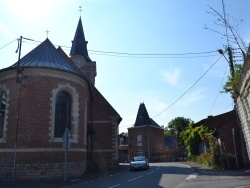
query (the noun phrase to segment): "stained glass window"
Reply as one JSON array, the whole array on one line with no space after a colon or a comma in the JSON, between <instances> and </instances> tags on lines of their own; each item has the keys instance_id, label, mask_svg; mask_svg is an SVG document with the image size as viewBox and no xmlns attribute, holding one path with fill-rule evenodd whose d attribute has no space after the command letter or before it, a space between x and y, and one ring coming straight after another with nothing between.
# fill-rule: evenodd
<instances>
[{"instance_id":1,"label":"stained glass window","mask_svg":"<svg viewBox=\"0 0 250 188\"><path fill-rule=\"evenodd\" d=\"M71 133L71 109L72 101L71 96L68 92L64 91L62 91L58 93L56 97L55 118L55 123L54 136L55 138L60 137L62 137L64 132L67 127Z\"/></svg>"}]
</instances>

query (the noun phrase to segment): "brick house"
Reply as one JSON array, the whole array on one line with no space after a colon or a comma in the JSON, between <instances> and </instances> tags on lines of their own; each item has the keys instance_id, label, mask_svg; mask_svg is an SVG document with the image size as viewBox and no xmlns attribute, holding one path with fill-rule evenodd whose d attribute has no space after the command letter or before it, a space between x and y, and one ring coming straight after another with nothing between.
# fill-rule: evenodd
<instances>
[{"instance_id":1,"label":"brick house","mask_svg":"<svg viewBox=\"0 0 250 188\"><path fill-rule=\"evenodd\" d=\"M64 167L65 151L63 147L63 140L65 134L65 130L69 130L69 138L71 145L67 152L67 177L71 178L75 178L83 175L88 167L100 170L110 168L115 168L118 164L118 142L117 144L118 126L122 118L95 87L96 67L96 62L92 61L88 55L87 46L87 42L85 39L81 19L80 18L78 23L69 57L64 52L60 47L57 50L48 38L43 42L23 57L16 63L4 69L0 70L0 90L1 102L0 125L0 179L12 180L60 179L64 177Z\"/></svg>"},{"instance_id":2,"label":"brick house","mask_svg":"<svg viewBox=\"0 0 250 188\"><path fill-rule=\"evenodd\" d=\"M135 123L132 127L128 128L129 146L129 155L130 161L134 156L138 156L142 155L146 156L149 160L150 161L154 161L158 160L159 156L161 156L165 149L164 136L164 129L159 126L154 120L149 117L147 110L144 103L140 103Z\"/></svg>"},{"instance_id":3,"label":"brick house","mask_svg":"<svg viewBox=\"0 0 250 188\"><path fill-rule=\"evenodd\" d=\"M234 155L237 154L239 165L243 164L243 154L245 149L244 142L244 141L241 134L241 129L237 119L237 114L235 110L234 110L215 116L208 116L208 118L202 120L194 124L198 126L201 125L207 126L209 128L214 130L213 135L217 138L219 143L221 147L221 151L226 154ZM201 144L199 149L202 154L205 151L207 146L203 144L202 146Z\"/></svg>"}]
</instances>

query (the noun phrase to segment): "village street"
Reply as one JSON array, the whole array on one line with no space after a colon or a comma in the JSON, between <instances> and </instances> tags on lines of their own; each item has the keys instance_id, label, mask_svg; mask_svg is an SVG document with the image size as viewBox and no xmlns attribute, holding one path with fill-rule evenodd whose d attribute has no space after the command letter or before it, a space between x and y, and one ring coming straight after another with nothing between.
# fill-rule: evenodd
<instances>
[{"instance_id":1,"label":"village street","mask_svg":"<svg viewBox=\"0 0 250 188\"><path fill-rule=\"evenodd\" d=\"M92 188L96 187L105 188L115 188L113 187L122 188L132 187L155 188L173 188L177 187L179 188L186 187L184 188L205 187L238 187L243 188L250 187L250 174L247 169L234 171L221 171L210 169L195 163L183 162L169 162L165 163L150 163L150 169L145 171L146 170L131 172L130 173L128 163L120 164L119 170L108 173L103 174L99 173L88 174L80 179L76 180L68 180L67 182L59 181L45 181L23 182L0 182L0 188L11 187L13 188L18 187L26 187L24 188L34 187L43 188L41 187L51 188L55 187L68 188L78 188L83 187Z\"/></svg>"}]
</instances>

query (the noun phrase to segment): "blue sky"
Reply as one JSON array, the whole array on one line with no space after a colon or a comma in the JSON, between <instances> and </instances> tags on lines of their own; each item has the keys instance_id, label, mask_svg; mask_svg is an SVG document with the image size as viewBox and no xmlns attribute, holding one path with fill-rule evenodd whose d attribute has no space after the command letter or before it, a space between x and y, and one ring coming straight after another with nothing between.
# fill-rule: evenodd
<instances>
[{"instance_id":1,"label":"blue sky","mask_svg":"<svg viewBox=\"0 0 250 188\"><path fill-rule=\"evenodd\" d=\"M214 23L217 17L205 12L210 10L209 5L222 14L222 2L218 0L205 0L201 1L195 0L180 0L176 1L159 0L155 1L151 0L88 0L84 1L76 0L45 0L41 1L27 0L0 0L0 6L0 68L8 67L17 61L18 56L15 52L17 45L16 39L21 36L38 41L43 41L47 38L46 29L50 31L48 35L53 44L70 47L80 15L79 6L82 6L81 16L86 40L88 41L89 57L97 63L96 87L117 111L123 119L120 125L120 132L127 132L127 128L135 122L137 112L140 103L144 102L150 116L160 125L167 126L168 122L176 117L183 117L198 121L205 118L209 115L217 115L233 109L233 101L228 94L218 94L229 73L227 61L222 57L193 88L185 91L196 82L220 56L216 49L225 49L226 39L217 33L203 28L206 27L224 34L226 29ZM236 28L245 42L249 44L250 34L250 18L248 11L250 2L241 0L237 1L224 0L226 11L229 15L229 21L236 23L232 18L244 21ZM27 41L22 46L21 58L40 43ZM108 53L98 53L93 51L115 52L144 55L120 55ZM185 54L187 53L202 53L189 55L147 55L150 54ZM70 48L62 47L68 55ZM3 48L1 48L12 41L14 42ZM175 101L186 92L180 100ZM203 54L202 52L212 52Z\"/></svg>"}]
</instances>

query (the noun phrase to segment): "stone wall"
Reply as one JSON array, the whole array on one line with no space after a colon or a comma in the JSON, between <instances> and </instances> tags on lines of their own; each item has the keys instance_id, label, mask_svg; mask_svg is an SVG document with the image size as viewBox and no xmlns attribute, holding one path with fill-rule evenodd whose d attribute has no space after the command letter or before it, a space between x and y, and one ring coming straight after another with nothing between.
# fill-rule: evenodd
<instances>
[{"instance_id":1,"label":"stone wall","mask_svg":"<svg viewBox=\"0 0 250 188\"><path fill-rule=\"evenodd\" d=\"M237 89L237 93L234 97L236 102L236 108L240 119L242 131L244 136L245 144L246 142L246 147L248 155L248 160L250 160L250 62L249 51L248 54L244 62L243 67L239 81L236 88Z\"/></svg>"}]
</instances>

